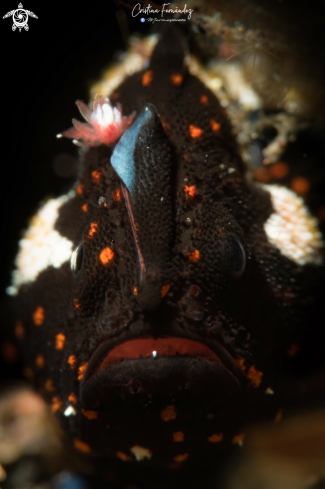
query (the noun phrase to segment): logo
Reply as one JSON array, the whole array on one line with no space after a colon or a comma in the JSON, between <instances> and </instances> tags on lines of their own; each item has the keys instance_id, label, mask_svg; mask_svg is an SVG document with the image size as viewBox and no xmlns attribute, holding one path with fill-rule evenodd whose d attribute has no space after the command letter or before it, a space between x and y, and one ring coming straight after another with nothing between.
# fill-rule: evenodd
<instances>
[{"instance_id":1,"label":"logo","mask_svg":"<svg viewBox=\"0 0 325 489\"><path fill-rule=\"evenodd\" d=\"M141 17L139 22L145 22L145 21L154 23L163 21L168 22L174 22L176 21L183 22L187 20L181 16L187 15L187 19L190 20L194 9L188 9L186 3L182 9L176 6L169 8L170 3L163 3L161 8L152 7L149 2L143 9L141 4L137 3L132 10L132 17L135 17L139 15L148 15L151 17ZM164 18L164 14L174 15L177 17L172 17ZM160 14L160 17L152 17L151 14Z\"/></svg>"},{"instance_id":2,"label":"logo","mask_svg":"<svg viewBox=\"0 0 325 489\"><path fill-rule=\"evenodd\" d=\"M12 30L14 31L18 28L20 32L23 27L27 32L29 30L28 21L28 17L30 16L37 19L38 17L32 12L28 10L22 9L23 5L19 2L18 9L7 12L3 17L3 19L12 16L13 21Z\"/></svg>"}]
</instances>

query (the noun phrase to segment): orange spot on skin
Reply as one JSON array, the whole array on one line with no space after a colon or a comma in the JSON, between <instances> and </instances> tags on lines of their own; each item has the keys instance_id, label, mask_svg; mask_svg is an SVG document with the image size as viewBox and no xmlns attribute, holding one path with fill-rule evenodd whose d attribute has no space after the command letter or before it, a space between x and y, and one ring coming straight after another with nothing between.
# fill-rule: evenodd
<instances>
[{"instance_id":1,"label":"orange spot on skin","mask_svg":"<svg viewBox=\"0 0 325 489\"><path fill-rule=\"evenodd\" d=\"M168 285L164 285L161 290L161 296L164 297L168 292L170 288L170 284L166 284Z\"/></svg>"},{"instance_id":2,"label":"orange spot on skin","mask_svg":"<svg viewBox=\"0 0 325 489\"><path fill-rule=\"evenodd\" d=\"M74 299L74 304L77 309L81 306L80 305L78 299Z\"/></svg>"},{"instance_id":3,"label":"orange spot on skin","mask_svg":"<svg viewBox=\"0 0 325 489\"><path fill-rule=\"evenodd\" d=\"M309 191L310 187L310 184L306 178L302 177L295 177L291 182L291 188L297 193L301 195L305 194Z\"/></svg>"},{"instance_id":4,"label":"orange spot on skin","mask_svg":"<svg viewBox=\"0 0 325 489\"><path fill-rule=\"evenodd\" d=\"M52 379L47 379L47 381L45 383L45 389L50 392L53 392L55 390Z\"/></svg>"},{"instance_id":5,"label":"orange spot on skin","mask_svg":"<svg viewBox=\"0 0 325 489\"><path fill-rule=\"evenodd\" d=\"M210 122L210 124L212 131L217 132L220 130L221 126L220 124L213 119L211 119Z\"/></svg>"},{"instance_id":6,"label":"orange spot on skin","mask_svg":"<svg viewBox=\"0 0 325 489\"><path fill-rule=\"evenodd\" d=\"M264 183L270 181L271 177L271 173L270 172L267 168L261 167L256 170L254 174L254 178L256 181Z\"/></svg>"},{"instance_id":7,"label":"orange spot on skin","mask_svg":"<svg viewBox=\"0 0 325 489\"><path fill-rule=\"evenodd\" d=\"M251 381L252 385L256 388L261 384L262 380L263 373L257 370L256 369L254 365L252 365L247 372L247 378Z\"/></svg>"},{"instance_id":8,"label":"orange spot on skin","mask_svg":"<svg viewBox=\"0 0 325 489\"><path fill-rule=\"evenodd\" d=\"M84 204L81 208L83 212L87 212L88 210L88 204L86 204L88 203Z\"/></svg>"},{"instance_id":9,"label":"orange spot on skin","mask_svg":"<svg viewBox=\"0 0 325 489\"><path fill-rule=\"evenodd\" d=\"M98 419L98 412L89 410L86 410L82 408L81 411L81 413L89 419L89 420Z\"/></svg>"},{"instance_id":10,"label":"orange spot on skin","mask_svg":"<svg viewBox=\"0 0 325 489\"><path fill-rule=\"evenodd\" d=\"M151 84L153 76L153 72L154 71L150 70L146 72L145 72L143 76L142 77L142 85L145 86L149 86Z\"/></svg>"},{"instance_id":11,"label":"orange spot on skin","mask_svg":"<svg viewBox=\"0 0 325 489\"><path fill-rule=\"evenodd\" d=\"M23 374L25 377L29 379L33 377L33 372L31 368L29 367L24 367L23 370Z\"/></svg>"},{"instance_id":12,"label":"orange spot on skin","mask_svg":"<svg viewBox=\"0 0 325 489\"><path fill-rule=\"evenodd\" d=\"M114 100L115 100L120 97L120 93L116 92L112 94L110 98Z\"/></svg>"},{"instance_id":13,"label":"orange spot on skin","mask_svg":"<svg viewBox=\"0 0 325 489\"><path fill-rule=\"evenodd\" d=\"M246 368L244 364L244 360L241 358L235 358L234 360L236 365L238 366L243 373L245 372Z\"/></svg>"},{"instance_id":14,"label":"orange spot on skin","mask_svg":"<svg viewBox=\"0 0 325 489\"><path fill-rule=\"evenodd\" d=\"M270 167L270 171L273 177L276 178L280 179L285 177L289 172L289 167L286 163L280 162L278 162Z\"/></svg>"},{"instance_id":15,"label":"orange spot on skin","mask_svg":"<svg viewBox=\"0 0 325 489\"><path fill-rule=\"evenodd\" d=\"M44 357L42 355L38 355L35 362L38 368L43 368L45 363Z\"/></svg>"},{"instance_id":16,"label":"orange spot on skin","mask_svg":"<svg viewBox=\"0 0 325 489\"><path fill-rule=\"evenodd\" d=\"M89 362L86 362L84 363L79 367L78 372L78 380L81 380L82 379L87 366L87 363Z\"/></svg>"},{"instance_id":17,"label":"orange spot on skin","mask_svg":"<svg viewBox=\"0 0 325 489\"><path fill-rule=\"evenodd\" d=\"M208 104L208 97L206 95L202 95L200 98L200 102L206 104Z\"/></svg>"},{"instance_id":18,"label":"orange spot on skin","mask_svg":"<svg viewBox=\"0 0 325 489\"><path fill-rule=\"evenodd\" d=\"M18 356L18 352L16 346L10 341L4 341L1 345L1 356L4 362L10 364L14 363L17 360Z\"/></svg>"},{"instance_id":19,"label":"orange spot on skin","mask_svg":"<svg viewBox=\"0 0 325 489\"><path fill-rule=\"evenodd\" d=\"M68 398L69 402L70 402L75 404L77 401L77 399L74 393L71 393Z\"/></svg>"},{"instance_id":20,"label":"orange spot on skin","mask_svg":"<svg viewBox=\"0 0 325 489\"><path fill-rule=\"evenodd\" d=\"M66 338L64 334L60 333L57 335L56 336L56 344L55 348L58 350L62 350L64 348L65 340Z\"/></svg>"},{"instance_id":21,"label":"orange spot on skin","mask_svg":"<svg viewBox=\"0 0 325 489\"><path fill-rule=\"evenodd\" d=\"M33 315L33 320L35 325L39 326L43 324L44 320L44 308L42 307L37 307Z\"/></svg>"},{"instance_id":22,"label":"orange spot on skin","mask_svg":"<svg viewBox=\"0 0 325 489\"><path fill-rule=\"evenodd\" d=\"M168 133L170 130L170 125L168 123L164 122L162 122L162 124L164 131Z\"/></svg>"},{"instance_id":23,"label":"orange spot on skin","mask_svg":"<svg viewBox=\"0 0 325 489\"><path fill-rule=\"evenodd\" d=\"M239 444L241 445L243 441L245 436L244 433L243 433L236 435L232 440L232 444Z\"/></svg>"},{"instance_id":24,"label":"orange spot on skin","mask_svg":"<svg viewBox=\"0 0 325 489\"><path fill-rule=\"evenodd\" d=\"M202 129L193 125L190 125L189 128L190 135L192 138L196 138L200 137L202 133Z\"/></svg>"},{"instance_id":25,"label":"orange spot on skin","mask_svg":"<svg viewBox=\"0 0 325 489\"><path fill-rule=\"evenodd\" d=\"M189 253L189 259L193 262L197 262L200 258L200 254L199 250L195 250L194 252Z\"/></svg>"},{"instance_id":26,"label":"orange spot on skin","mask_svg":"<svg viewBox=\"0 0 325 489\"><path fill-rule=\"evenodd\" d=\"M112 193L112 198L117 201L120 201L121 199L121 193L120 189L118 189L113 192Z\"/></svg>"},{"instance_id":27,"label":"orange spot on skin","mask_svg":"<svg viewBox=\"0 0 325 489\"><path fill-rule=\"evenodd\" d=\"M91 173L93 183L98 184L100 180L101 174L101 172L96 170Z\"/></svg>"},{"instance_id":28,"label":"orange spot on skin","mask_svg":"<svg viewBox=\"0 0 325 489\"><path fill-rule=\"evenodd\" d=\"M89 232L88 233L87 237L91 238L97 231L98 224L96 223L91 223Z\"/></svg>"},{"instance_id":29,"label":"orange spot on skin","mask_svg":"<svg viewBox=\"0 0 325 489\"><path fill-rule=\"evenodd\" d=\"M293 357L297 355L300 352L301 348L299 345L295 344L291 344L288 349L287 352L288 356Z\"/></svg>"},{"instance_id":30,"label":"orange spot on skin","mask_svg":"<svg viewBox=\"0 0 325 489\"><path fill-rule=\"evenodd\" d=\"M177 415L176 409L174 405L168 405L165 409L161 410L161 417L164 422L168 422L175 419Z\"/></svg>"},{"instance_id":31,"label":"orange spot on skin","mask_svg":"<svg viewBox=\"0 0 325 489\"><path fill-rule=\"evenodd\" d=\"M18 339L22 339L24 338L25 330L23 325L21 321L17 320L15 323L15 335Z\"/></svg>"},{"instance_id":32,"label":"orange spot on skin","mask_svg":"<svg viewBox=\"0 0 325 489\"><path fill-rule=\"evenodd\" d=\"M76 359L75 355L70 355L68 360L68 364L69 364L71 368L75 368L74 367L76 363Z\"/></svg>"},{"instance_id":33,"label":"orange spot on skin","mask_svg":"<svg viewBox=\"0 0 325 489\"><path fill-rule=\"evenodd\" d=\"M57 412L61 407L63 403L59 397L53 397L52 399L52 403L51 410L53 413Z\"/></svg>"},{"instance_id":34,"label":"orange spot on skin","mask_svg":"<svg viewBox=\"0 0 325 489\"><path fill-rule=\"evenodd\" d=\"M107 247L103 249L99 256L99 258L101 262L103 265L107 265L113 258L114 256L114 252L108 247Z\"/></svg>"},{"instance_id":35,"label":"orange spot on skin","mask_svg":"<svg viewBox=\"0 0 325 489\"><path fill-rule=\"evenodd\" d=\"M173 441L176 442L183 442L185 437L184 433L180 431L176 432L174 432L173 435Z\"/></svg>"},{"instance_id":36,"label":"orange spot on skin","mask_svg":"<svg viewBox=\"0 0 325 489\"><path fill-rule=\"evenodd\" d=\"M209 438L208 436L208 441L212 443L217 443L221 442L223 438L223 434L221 433L215 433L217 434L212 434Z\"/></svg>"},{"instance_id":37,"label":"orange spot on skin","mask_svg":"<svg viewBox=\"0 0 325 489\"><path fill-rule=\"evenodd\" d=\"M126 461L131 461L132 459L132 457L128 455L123 452L119 451L117 451L116 454L117 457L121 460L125 462Z\"/></svg>"},{"instance_id":38,"label":"orange spot on skin","mask_svg":"<svg viewBox=\"0 0 325 489\"><path fill-rule=\"evenodd\" d=\"M177 86L181 85L182 81L183 81L183 77L179 74L173 74L171 77L172 83Z\"/></svg>"},{"instance_id":39,"label":"orange spot on skin","mask_svg":"<svg viewBox=\"0 0 325 489\"><path fill-rule=\"evenodd\" d=\"M188 453L183 453L185 454L180 454L174 457L174 461L177 462L182 462L188 459L189 455Z\"/></svg>"},{"instance_id":40,"label":"orange spot on skin","mask_svg":"<svg viewBox=\"0 0 325 489\"><path fill-rule=\"evenodd\" d=\"M133 290L134 295L138 295L138 291L137 287L134 287Z\"/></svg>"},{"instance_id":41,"label":"orange spot on skin","mask_svg":"<svg viewBox=\"0 0 325 489\"><path fill-rule=\"evenodd\" d=\"M84 190L84 186L83 184L79 184L77 187L76 191L78 195L82 195Z\"/></svg>"},{"instance_id":42,"label":"orange spot on skin","mask_svg":"<svg viewBox=\"0 0 325 489\"><path fill-rule=\"evenodd\" d=\"M74 447L78 450L85 453L90 453L91 451L90 447L88 444L77 438L74 438Z\"/></svg>"},{"instance_id":43,"label":"orange spot on skin","mask_svg":"<svg viewBox=\"0 0 325 489\"><path fill-rule=\"evenodd\" d=\"M274 421L277 422L281 421L283 417L283 409L281 409L283 408L279 409L277 413Z\"/></svg>"},{"instance_id":44,"label":"orange spot on skin","mask_svg":"<svg viewBox=\"0 0 325 489\"><path fill-rule=\"evenodd\" d=\"M193 186L187 186L187 184L184 188L184 192L190 196L190 197L194 197L196 192L196 188L193 184Z\"/></svg>"}]
</instances>

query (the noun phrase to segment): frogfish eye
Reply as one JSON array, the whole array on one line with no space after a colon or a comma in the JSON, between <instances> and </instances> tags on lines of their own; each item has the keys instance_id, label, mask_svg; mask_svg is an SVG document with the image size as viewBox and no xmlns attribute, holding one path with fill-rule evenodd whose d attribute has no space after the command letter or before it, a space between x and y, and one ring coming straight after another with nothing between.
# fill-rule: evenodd
<instances>
[{"instance_id":1,"label":"frogfish eye","mask_svg":"<svg viewBox=\"0 0 325 489\"><path fill-rule=\"evenodd\" d=\"M70 265L71 269L75 276L79 273L82 267L84 251L84 244L82 240L76 247L73 252L71 256Z\"/></svg>"},{"instance_id":2,"label":"frogfish eye","mask_svg":"<svg viewBox=\"0 0 325 489\"><path fill-rule=\"evenodd\" d=\"M222 258L222 265L225 270L231 277L235 278L239 278L243 273L245 269L246 263L246 253L243 244L237 236L230 235L223 241Z\"/></svg>"}]
</instances>

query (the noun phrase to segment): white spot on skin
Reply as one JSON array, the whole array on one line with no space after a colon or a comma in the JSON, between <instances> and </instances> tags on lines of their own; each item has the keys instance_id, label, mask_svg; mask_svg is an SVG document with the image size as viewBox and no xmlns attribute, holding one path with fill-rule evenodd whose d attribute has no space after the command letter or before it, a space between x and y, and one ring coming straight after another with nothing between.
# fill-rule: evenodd
<instances>
[{"instance_id":1,"label":"white spot on skin","mask_svg":"<svg viewBox=\"0 0 325 489\"><path fill-rule=\"evenodd\" d=\"M32 218L30 226L19 243L19 251L15 261L16 270L12 271L12 281L11 286L7 288L8 295L16 295L19 287L23 284L31 282L35 280L40 272L50 267L58 268L65 262L69 261L73 250L73 243L65 237L61 236L54 228L61 206L75 196L75 192L71 191L66 195L61 196L56 199L50 199L42 206L36 215Z\"/></svg>"},{"instance_id":2,"label":"white spot on skin","mask_svg":"<svg viewBox=\"0 0 325 489\"><path fill-rule=\"evenodd\" d=\"M278 249L283 255L292 260L299 265L311 264L318 265L322 264L322 253L324 245L321 234L317 227L319 221L310 215L308 210L304 204L303 199L287 188L276 185L261 185L263 189L270 193L272 203L275 211L264 224L264 229L270 243Z\"/></svg>"},{"instance_id":3,"label":"white spot on skin","mask_svg":"<svg viewBox=\"0 0 325 489\"><path fill-rule=\"evenodd\" d=\"M72 415L76 415L76 411L75 410L72 406L68 406L64 412L64 416L68 417Z\"/></svg>"},{"instance_id":4,"label":"white spot on skin","mask_svg":"<svg viewBox=\"0 0 325 489\"><path fill-rule=\"evenodd\" d=\"M137 461L142 461L140 460L146 459L150 460L152 456L152 452L148 449L137 445L131 448L130 449L130 450L135 457Z\"/></svg>"},{"instance_id":5,"label":"white spot on skin","mask_svg":"<svg viewBox=\"0 0 325 489\"><path fill-rule=\"evenodd\" d=\"M265 391L265 394L272 395L274 394L273 388L272 390L269 386Z\"/></svg>"}]
</instances>

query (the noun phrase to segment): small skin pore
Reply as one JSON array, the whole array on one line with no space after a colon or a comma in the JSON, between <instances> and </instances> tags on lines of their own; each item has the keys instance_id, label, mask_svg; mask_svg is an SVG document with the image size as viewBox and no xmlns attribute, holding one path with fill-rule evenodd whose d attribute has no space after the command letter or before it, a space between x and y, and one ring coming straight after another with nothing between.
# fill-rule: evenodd
<instances>
[{"instance_id":1,"label":"small skin pore","mask_svg":"<svg viewBox=\"0 0 325 489\"><path fill-rule=\"evenodd\" d=\"M190 125L189 128L189 130L191 138L197 138L201 136L203 131L200 128L193 125Z\"/></svg>"},{"instance_id":2,"label":"small skin pore","mask_svg":"<svg viewBox=\"0 0 325 489\"><path fill-rule=\"evenodd\" d=\"M150 70L146 72L145 72L142 78L142 85L145 86L150 86L150 85L152 81L153 76L153 72L154 71Z\"/></svg>"},{"instance_id":3,"label":"small skin pore","mask_svg":"<svg viewBox=\"0 0 325 489\"><path fill-rule=\"evenodd\" d=\"M44 312L44 308L39 306L35 311L33 315L33 319L34 323L36 326L40 326L43 324L45 315Z\"/></svg>"}]
</instances>

